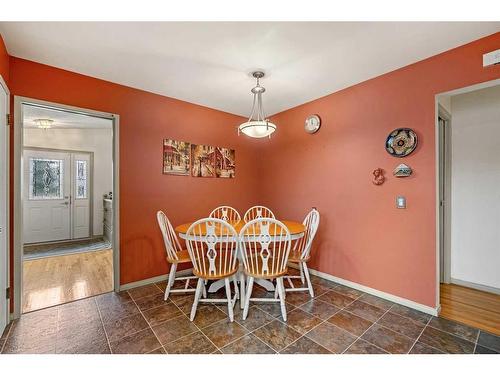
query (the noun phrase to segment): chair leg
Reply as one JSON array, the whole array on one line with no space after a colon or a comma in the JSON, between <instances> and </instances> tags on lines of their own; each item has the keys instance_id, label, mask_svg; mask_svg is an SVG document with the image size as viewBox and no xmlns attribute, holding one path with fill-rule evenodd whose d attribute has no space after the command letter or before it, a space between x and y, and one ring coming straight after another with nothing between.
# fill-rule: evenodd
<instances>
[{"instance_id":1,"label":"chair leg","mask_svg":"<svg viewBox=\"0 0 500 375\"><path fill-rule=\"evenodd\" d=\"M207 298L207 292L206 285L207 284L203 283L203 287L202 292L203 298Z\"/></svg>"},{"instance_id":2,"label":"chair leg","mask_svg":"<svg viewBox=\"0 0 500 375\"><path fill-rule=\"evenodd\" d=\"M276 284L275 289L274 298L277 299L279 294L278 285L278 281L276 278Z\"/></svg>"},{"instance_id":3,"label":"chair leg","mask_svg":"<svg viewBox=\"0 0 500 375\"><path fill-rule=\"evenodd\" d=\"M304 273L306 278L309 291L311 297L314 298L314 292L310 278L310 276L308 268L305 262L302 262L303 267L304 269Z\"/></svg>"},{"instance_id":4,"label":"chair leg","mask_svg":"<svg viewBox=\"0 0 500 375\"><path fill-rule=\"evenodd\" d=\"M237 281L237 277L235 276L233 276L233 283L235 290L235 294L236 300L240 299L240 295Z\"/></svg>"},{"instance_id":5,"label":"chair leg","mask_svg":"<svg viewBox=\"0 0 500 375\"><path fill-rule=\"evenodd\" d=\"M285 289L283 279L283 277L281 277L277 279L277 286L279 294L280 300L281 310L283 319L286 323L287 319L287 315L285 301L284 295L285 293Z\"/></svg>"},{"instance_id":6,"label":"chair leg","mask_svg":"<svg viewBox=\"0 0 500 375\"><path fill-rule=\"evenodd\" d=\"M198 280L197 287L195 293L195 295L192 307L190 316L190 320L193 321L195 317L198 303L204 286L204 282L201 278L199 279Z\"/></svg>"},{"instance_id":7,"label":"chair leg","mask_svg":"<svg viewBox=\"0 0 500 375\"><path fill-rule=\"evenodd\" d=\"M171 288L173 285L175 280L175 276L177 267L177 264L173 263L175 264L171 264L171 267L167 283L164 296L164 301L167 301L168 298L170 293Z\"/></svg>"},{"instance_id":8,"label":"chair leg","mask_svg":"<svg viewBox=\"0 0 500 375\"><path fill-rule=\"evenodd\" d=\"M240 274L240 309L242 310L244 309L245 299L245 275L242 271Z\"/></svg>"},{"instance_id":9,"label":"chair leg","mask_svg":"<svg viewBox=\"0 0 500 375\"><path fill-rule=\"evenodd\" d=\"M248 314L249 304L252 292L253 287L254 279L255 278L251 277L249 279L245 297L245 304L243 314L243 320L246 320Z\"/></svg>"},{"instance_id":10,"label":"chair leg","mask_svg":"<svg viewBox=\"0 0 500 375\"><path fill-rule=\"evenodd\" d=\"M231 290L230 280L229 278L225 278L225 283L226 293L228 308L228 313L230 321L231 322L233 322L234 321L233 304L232 305Z\"/></svg>"},{"instance_id":11,"label":"chair leg","mask_svg":"<svg viewBox=\"0 0 500 375\"><path fill-rule=\"evenodd\" d=\"M306 283L305 282L304 273L303 265L303 262L299 262L300 275L302 284Z\"/></svg>"}]
</instances>

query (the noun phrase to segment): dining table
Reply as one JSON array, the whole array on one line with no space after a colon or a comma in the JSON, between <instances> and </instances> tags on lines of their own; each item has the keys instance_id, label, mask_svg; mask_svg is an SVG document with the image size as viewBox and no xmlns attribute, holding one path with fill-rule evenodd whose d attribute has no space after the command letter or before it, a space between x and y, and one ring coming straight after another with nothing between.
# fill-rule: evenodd
<instances>
[{"instance_id":1,"label":"dining table","mask_svg":"<svg viewBox=\"0 0 500 375\"><path fill-rule=\"evenodd\" d=\"M280 220L287 228L290 234L290 239L293 241L303 237L306 230L305 225L299 222L288 220ZM186 240L188 230L194 222L189 222L177 226L175 230L179 235L180 238ZM263 279L256 279L255 282L269 291L274 291L275 289L274 285L271 281ZM230 221L228 222L235 230L238 235L243 227L246 223L242 220L237 221ZM216 292L225 285L223 280L219 280L211 284L208 291L212 293ZM241 254L238 254L238 259L241 259ZM217 226L215 235L221 234L217 232ZM269 233L273 233L272 229ZM239 239L235 238L236 242Z\"/></svg>"}]
</instances>

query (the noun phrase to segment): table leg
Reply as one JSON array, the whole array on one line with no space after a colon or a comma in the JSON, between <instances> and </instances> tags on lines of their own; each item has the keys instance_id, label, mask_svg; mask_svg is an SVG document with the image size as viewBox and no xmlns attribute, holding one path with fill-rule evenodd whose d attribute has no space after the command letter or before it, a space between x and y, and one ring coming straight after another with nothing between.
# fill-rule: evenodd
<instances>
[{"instance_id":1,"label":"table leg","mask_svg":"<svg viewBox=\"0 0 500 375\"><path fill-rule=\"evenodd\" d=\"M215 281L211 284L208 290L209 293L214 293L221 289L223 287L225 287L225 283L224 279L223 279Z\"/></svg>"},{"instance_id":2,"label":"table leg","mask_svg":"<svg viewBox=\"0 0 500 375\"><path fill-rule=\"evenodd\" d=\"M274 285L271 281L263 279L255 279L255 283L263 287L268 291L274 291L275 289ZM224 280L217 280L217 281L211 284L208 290L209 293L214 293L221 289L221 288L225 286L225 284Z\"/></svg>"}]
</instances>

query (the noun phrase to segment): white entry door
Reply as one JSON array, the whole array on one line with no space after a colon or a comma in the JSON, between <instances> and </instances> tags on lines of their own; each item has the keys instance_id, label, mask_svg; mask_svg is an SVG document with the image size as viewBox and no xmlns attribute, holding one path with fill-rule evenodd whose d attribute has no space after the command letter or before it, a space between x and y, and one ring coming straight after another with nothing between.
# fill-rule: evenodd
<instances>
[{"instance_id":1,"label":"white entry door","mask_svg":"<svg viewBox=\"0 0 500 375\"><path fill-rule=\"evenodd\" d=\"M3 331L7 323L8 313L8 301L5 297L5 293L8 283L7 279L8 275L7 254L8 249L7 238L7 225L8 221L7 212L8 203L7 186L8 182L7 179L8 165L7 161L8 153L8 127L6 126L8 105L8 94L0 81L0 336Z\"/></svg>"},{"instance_id":2,"label":"white entry door","mask_svg":"<svg viewBox=\"0 0 500 375\"><path fill-rule=\"evenodd\" d=\"M72 201L72 211L73 223L72 238L75 239L90 237L90 193L89 189L90 183L90 171L91 163L90 154L86 153L79 154L75 152L72 156L72 181L72 197L75 197Z\"/></svg>"},{"instance_id":3,"label":"white entry door","mask_svg":"<svg viewBox=\"0 0 500 375\"><path fill-rule=\"evenodd\" d=\"M23 180L23 221L24 243L33 243L71 239L70 205L71 193L71 154L63 152L24 150L23 167L24 171Z\"/></svg>"}]
</instances>

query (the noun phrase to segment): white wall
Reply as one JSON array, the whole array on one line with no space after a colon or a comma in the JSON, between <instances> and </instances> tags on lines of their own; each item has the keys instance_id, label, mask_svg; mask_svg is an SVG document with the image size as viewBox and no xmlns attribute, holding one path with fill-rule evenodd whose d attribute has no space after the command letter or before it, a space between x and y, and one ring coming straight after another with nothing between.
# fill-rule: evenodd
<instances>
[{"instance_id":1,"label":"white wall","mask_svg":"<svg viewBox=\"0 0 500 375\"><path fill-rule=\"evenodd\" d=\"M451 104L452 151L451 244L451 278L500 289L500 85L452 97Z\"/></svg>"},{"instance_id":2,"label":"white wall","mask_svg":"<svg viewBox=\"0 0 500 375\"><path fill-rule=\"evenodd\" d=\"M94 152L94 160L93 223L93 235L102 235L103 231L103 203L102 205L103 194L112 191L112 129L48 129L24 128L24 145L27 147L42 147L46 148Z\"/></svg>"}]
</instances>

